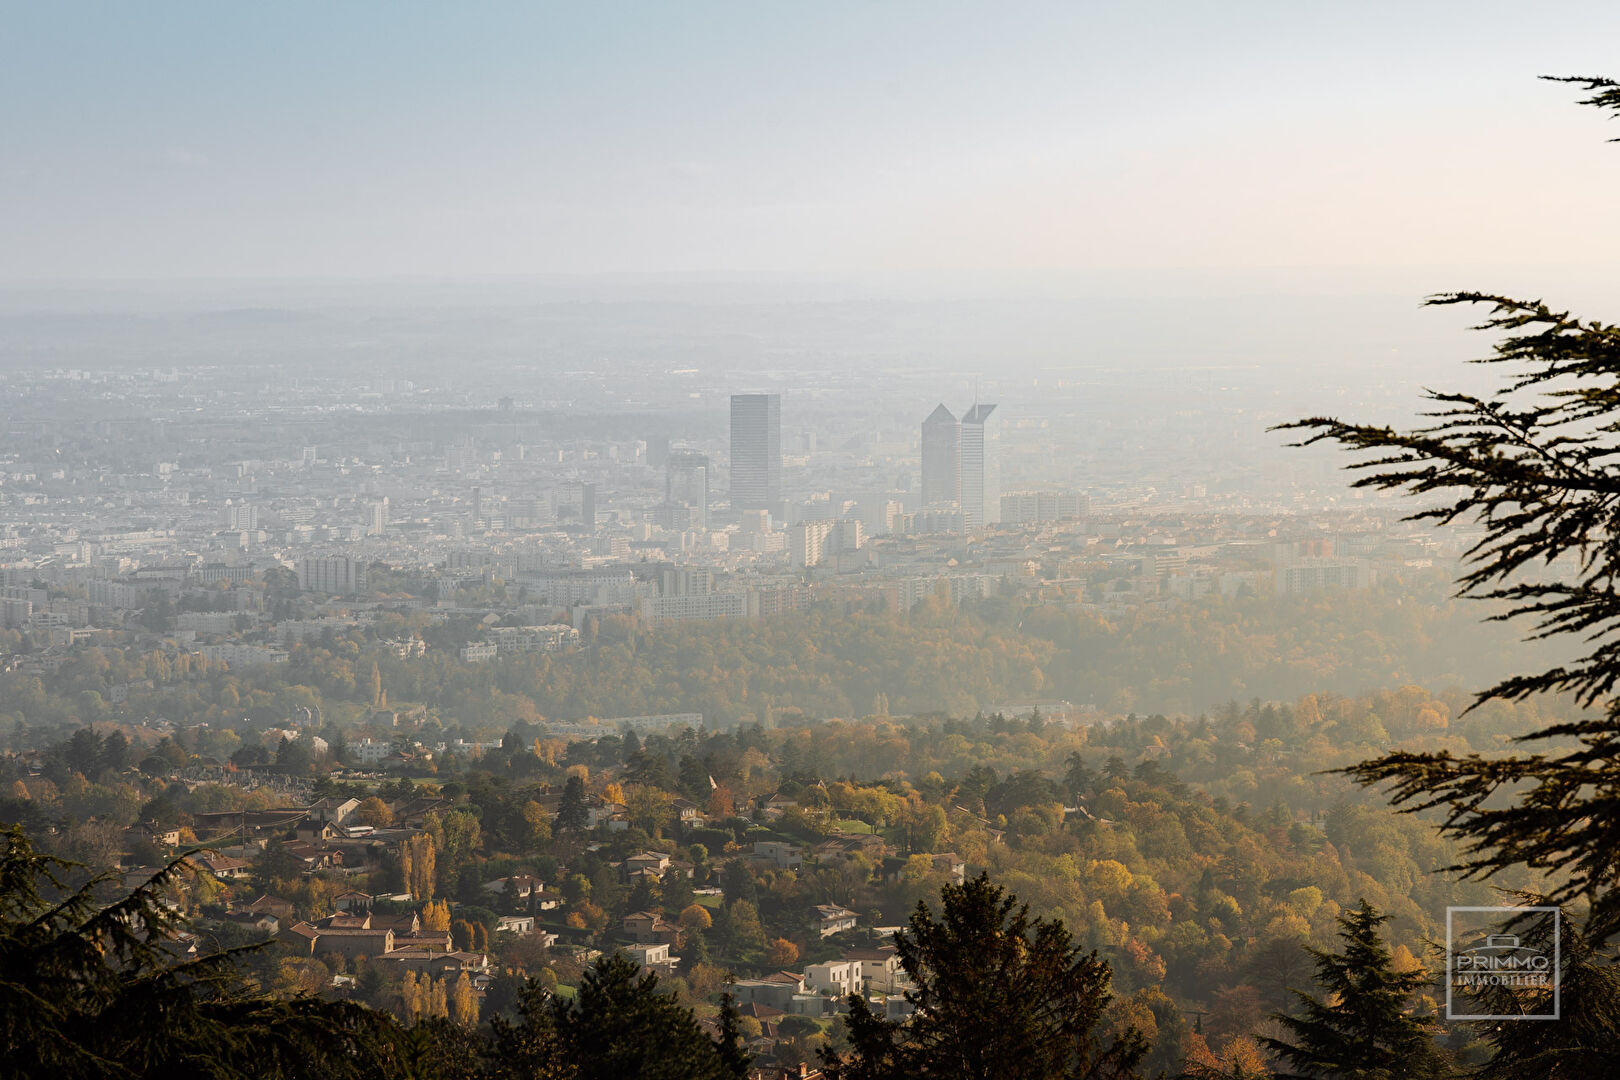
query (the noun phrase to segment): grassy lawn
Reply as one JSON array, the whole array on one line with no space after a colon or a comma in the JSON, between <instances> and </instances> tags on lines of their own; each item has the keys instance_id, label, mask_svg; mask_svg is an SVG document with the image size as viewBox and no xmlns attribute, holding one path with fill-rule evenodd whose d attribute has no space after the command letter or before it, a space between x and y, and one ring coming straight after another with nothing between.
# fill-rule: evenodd
<instances>
[{"instance_id":1,"label":"grassy lawn","mask_svg":"<svg viewBox=\"0 0 1620 1080\"><path fill-rule=\"evenodd\" d=\"M694 897L694 902L707 908L713 909L717 909L721 907L723 903L723 896L717 895L699 895Z\"/></svg>"},{"instance_id":2,"label":"grassy lawn","mask_svg":"<svg viewBox=\"0 0 1620 1080\"><path fill-rule=\"evenodd\" d=\"M834 826L837 831L853 834L870 834L875 832L872 826L865 822L852 819L838 819Z\"/></svg>"}]
</instances>

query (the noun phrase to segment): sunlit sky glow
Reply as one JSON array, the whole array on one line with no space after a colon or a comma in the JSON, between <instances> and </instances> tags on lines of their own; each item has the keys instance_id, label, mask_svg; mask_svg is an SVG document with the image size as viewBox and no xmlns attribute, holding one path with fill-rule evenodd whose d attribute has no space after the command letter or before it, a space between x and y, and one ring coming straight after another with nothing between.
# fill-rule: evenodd
<instances>
[{"instance_id":1,"label":"sunlit sky glow","mask_svg":"<svg viewBox=\"0 0 1620 1080\"><path fill-rule=\"evenodd\" d=\"M1608 259L1620 234L1620 147L1599 113L1574 106L1575 88L1534 81L1539 73L1620 73L1620 4L1219 2L1215 3L682 3L652 4L155 4L7 3L0 43L0 280L526 274L537 273L1036 271L1073 268L1572 264Z\"/></svg>"}]
</instances>

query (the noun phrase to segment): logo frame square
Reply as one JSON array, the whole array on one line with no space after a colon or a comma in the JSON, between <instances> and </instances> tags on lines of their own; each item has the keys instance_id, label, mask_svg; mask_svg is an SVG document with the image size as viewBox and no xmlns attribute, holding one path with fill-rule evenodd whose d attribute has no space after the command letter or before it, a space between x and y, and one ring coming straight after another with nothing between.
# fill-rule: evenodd
<instances>
[{"instance_id":1,"label":"logo frame square","mask_svg":"<svg viewBox=\"0 0 1620 1080\"><path fill-rule=\"evenodd\" d=\"M1561 1020L1561 947L1562 941L1561 910L1555 905L1527 905L1523 906L1448 906L1446 910L1445 989L1445 1018L1449 1021L1506 1021L1529 1020ZM1453 1012L1454 964L1454 916L1459 913L1522 915L1526 913L1550 914L1553 920L1552 997L1552 1011L1548 1013L1505 1015L1460 1013Z\"/></svg>"}]
</instances>

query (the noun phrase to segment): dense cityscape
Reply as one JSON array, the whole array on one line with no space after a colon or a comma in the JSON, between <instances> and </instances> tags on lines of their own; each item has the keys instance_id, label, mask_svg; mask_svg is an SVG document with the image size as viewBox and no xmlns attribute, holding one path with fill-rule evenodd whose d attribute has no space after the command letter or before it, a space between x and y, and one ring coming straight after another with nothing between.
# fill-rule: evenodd
<instances>
[{"instance_id":1,"label":"dense cityscape","mask_svg":"<svg viewBox=\"0 0 1620 1080\"><path fill-rule=\"evenodd\" d=\"M1611 147L1593 121L1620 115L1620 82L1602 76L1620 9L1560 0L1532 18L1463 5L729 4L10 5L0 24L0 795L0 1080L1593 1080L1620 1075L1620 449L1620 328L1601 319L1614 294Z\"/></svg>"}]
</instances>

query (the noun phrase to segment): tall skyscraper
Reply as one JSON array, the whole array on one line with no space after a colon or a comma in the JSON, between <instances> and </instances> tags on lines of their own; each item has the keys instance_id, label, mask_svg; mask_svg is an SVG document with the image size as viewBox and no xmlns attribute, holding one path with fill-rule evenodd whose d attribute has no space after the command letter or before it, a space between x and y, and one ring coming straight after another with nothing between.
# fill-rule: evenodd
<instances>
[{"instance_id":1,"label":"tall skyscraper","mask_svg":"<svg viewBox=\"0 0 1620 1080\"><path fill-rule=\"evenodd\" d=\"M695 510L693 524L702 529L709 526L709 458L705 454L687 450L670 451L666 466L666 504L671 507L684 506Z\"/></svg>"},{"instance_id":2,"label":"tall skyscraper","mask_svg":"<svg viewBox=\"0 0 1620 1080\"><path fill-rule=\"evenodd\" d=\"M955 416L941 403L923 422L921 432L921 508L956 507L960 498L960 472L961 428Z\"/></svg>"},{"instance_id":3,"label":"tall skyscraper","mask_svg":"<svg viewBox=\"0 0 1620 1080\"><path fill-rule=\"evenodd\" d=\"M964 530L970 532L999 520L999 419L993 417L997 405L975 403L961 420L960 481L960 499Z\"/></svg>"},{"instance_id":4,"label":"tall skyscraper","mask_svg":"<svg viewBox=\"0 0 1620 1080\"><path fill-rule=\"evenodd\" d=\"M781 481L780 396L775 394L741 394L731 396L730 433L731 449L731 502L734 509L761 509L774 510L781 497Z\"/></svg>"}]
</instances>

